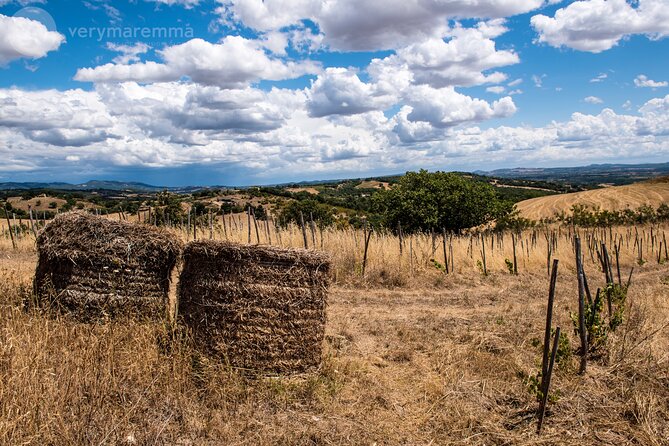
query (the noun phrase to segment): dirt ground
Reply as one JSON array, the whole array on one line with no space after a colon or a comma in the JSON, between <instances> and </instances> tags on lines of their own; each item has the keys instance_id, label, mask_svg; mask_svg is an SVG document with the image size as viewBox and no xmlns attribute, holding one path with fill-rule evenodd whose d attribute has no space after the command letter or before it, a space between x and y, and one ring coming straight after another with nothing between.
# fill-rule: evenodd
<instances>
[{"instance_id":1,"label":"dirt ground","mask_svg":"<svg viewBox=\"0 0 669 446\"><path fill-rule=\"evenodd\" d=\"M317 373L300 377L251 379L210 361L195 351L181 332L162 325L120 321L95 326L24 310L21 301L28 295L35 259L33 252L0 251L0 444L44 444L319 445L570 444L669 445L669 330L669 270L666 265L644 266L634 278L624 325L610 337L606 353L591 362L585 376L577 376L577 356L565 359L556 368L551 393L555 401L550 404L542 436L536 434L537 397L528 390L528 377L539 372L548 282L546 273L524 273L517 277L497 272L487 277L475 274L457 274L425 288L371 289L336 286L331 289L323 368ZM554 321L569 335L573 349L578 345L568 312L577 310L575 271L564 268L559 274ZM601 273L590 270L591 287L602 286Z\"/></svg>"}]
</instances>

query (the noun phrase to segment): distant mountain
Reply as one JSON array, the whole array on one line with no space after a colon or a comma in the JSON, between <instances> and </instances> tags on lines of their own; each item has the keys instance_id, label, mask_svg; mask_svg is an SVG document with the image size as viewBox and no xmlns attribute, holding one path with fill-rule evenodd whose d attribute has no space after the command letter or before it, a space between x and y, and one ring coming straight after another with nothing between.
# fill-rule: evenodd
<instances>
[{"instance_id":1,"label":"distant mountain","mask_svg":"<svg viewBox=\"0 0 669 446\"><path fill-rule=\"evenodd\" d=\"M17 190L40 189L68 190L69 191L100 190L124 191L147 192L155 192L171 188L155 186L137 182L128 182L110 181L92 180L85 183L78 184L74 184L59 182L48 183L30 182L12 182L0 183L0 190Z\"/></svg>"},{"instance_id":2,"label":"distant mountain","mask_svg":"<svg viewBox=\"0 0 669 446\"><path fill-rule=\"evenodd\" d=\"M491 171L476 171L477 174L501 178L524 179L540 181L548 181L565 182L573 184L611 184L618 185L627 184L663 176L669 175L669 163L659 163L655 164L595 164L587 166L573 167L543 168L521 168L499 169Z\"/></svg>"}]
</instances>

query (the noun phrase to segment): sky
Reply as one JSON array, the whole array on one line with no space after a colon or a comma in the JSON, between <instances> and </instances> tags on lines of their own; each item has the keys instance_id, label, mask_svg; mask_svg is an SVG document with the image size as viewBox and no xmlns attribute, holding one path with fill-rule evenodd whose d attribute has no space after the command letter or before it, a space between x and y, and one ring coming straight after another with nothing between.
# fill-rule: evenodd
<instances>
[{"instance_id":1,"label":"sky","mask_svg":"<svg viewBox=\"0 0 669 446\"><path fill-rule=\"evenodd\" d=\"M669 0L196 0L0 0L0 181L83 182L92 179L139 181L164 186L264 184L396 174L411 170L492 170L496 168L574 166L595 163L669 162Z\"/></svg>"}]
</instances>

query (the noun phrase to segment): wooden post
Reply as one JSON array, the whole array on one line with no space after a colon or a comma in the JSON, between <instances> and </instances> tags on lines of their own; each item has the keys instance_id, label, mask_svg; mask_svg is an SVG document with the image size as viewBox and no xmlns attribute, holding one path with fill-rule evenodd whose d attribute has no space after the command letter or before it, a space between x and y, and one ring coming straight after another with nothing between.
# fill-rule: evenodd
<instances>
[{"instance_id":1,"label":"wooden post","mask_svg":"<svg viewBox=\"0 0 669 446\"><path fill-rule=\"evenodd\" d=\"M303 237L303 240L305 249L308 249L308 244L306 231L303 213L300 210L300 224Z\"/></svg>"},{"instance_id":2,"label":"wooden post","mask_svg":"<svg viewBox=\"0 0 669 446\"><path fill-rule=\"evenodd\" d=\"M515 235L512 231L511 237L512 237L513 257L513 271L514 275L518 275L517 261L516 248L516 242Z\"/></svg>"},{"instance_id":3,"label":"wooden post","mask_svg":"<svg viewBox=\"0 0 669 446\"><path fill-rule=\"evenodd\" d=\"M247 208L247 220L248 232L247 243L250 244L251 244L251 209L250 204Z\"/></svg>"},{"instance_id":4,"label":"wooden post","mask_svg":"<svg viewBox=\"0 0 669 446\"><path fill-rule=\"evenodd\" d=\"M554 366L556 356L559 345L560 331L561 331L560 327L557 327L555 333L551 355L547 373L545 388L541 390L543 393L540 408L538 426L537 431L538 435L541 431L545 414L548 398L552 373Z\"/></svg>"},{"instance_id":5,"label":"wooden post","mask_svg":"<svg viewBox=\"0 0 669 446\"><path fill-rule=\"evenodd\" d=\"M485 247L485 238L483 234L481 234L482 253L483 267L483 271L485 276L487 276L486 254Z\"/></svg>"},{"instance_id":6,"label":"wooden post","mask_svg":"<svg viewBox=\"0 0 669 446\"><path fill-rule=\"evenodd\" d=\"M315 226L313 218L313 213L310 212L310 220L309 225L311 233L312 239L312 247L316 248L315 230Z\"/></svg>"},{"instance_id":7,"label":"wooden post","mask_svg":"<svg viewBox=\"0 0 669 446\"><path fill-rule=\"evenodd\" d=\"M35 225L33 219L32 207L33 206L29 205L29 209L30 227L32 232L35 238L36 240L37 238L37 233L35 227Z\"/></svg>"},{"instance_id":8,"label":"wooden post","mask_svg":"<svg viewBox=\"0 0 669 446\"><path fill-rule=\"evenodd\" d=\"M444 264L445 274L449 274L449 264L447 252L446 237L446 232L445 228L442 228L442 244L444 260Z\"/></svg>"},{"instance_id":9,"label":"wooden post","mask_svg":"<svg viewBox=\"0 0 669 446\"><path fill-rule=\"evenodd\" d=\"M403 248L403 235L402 230L401 223L398 222L398 227L399 247L399 251L400 257L402 256Z\"/></svg>"},{"instance_id":10,"label":"wooden post","mask_svg":"<svg viewBox=\"0 0 669 446\"><path fill-rule=\"evenodd\" d=\"M8 231L10 235L11 240L13 249L15 250L16 248L16 244L12 230L12 226L9 218L9 214L5 203L4 207L4 211L6 218L8 226Z\"/></svg>"},{"instance_id":11,"label":"wooden post","mask_svg":"<svg viewBox=\"0 0 669 446\"><path fill-rule=\"evenodd\" d=\"M251 208L250 207L251 213L251 215L253 219L255 230L257 244L260 244L259 231L257 221L254 210Z\"/></svg>"},{"instance_id":12,"label":"wooden post","mask_svg":"<svg viewBox=\"0 0 669 446\"><path fill-rule=\"evenodd\" d=\"M578 235L575 239L576 262L578 279L578 292L579 324L579 335L581 343L581 357L579 373L584 374L587 367L587 358L588 344L585 321L585 295L584 274L582 262L581 243Z\"/></svg>"},{"instance_id":13,"label":"wooden post","mask_svg":"<svg viewBox=\"0 0 669 446\"><path fill-rule=\"evenodd\" d=\"M368 253L368 248L371 236L372 231L371 227L368 232L368 230L367 229L367 221L365 220L364 226L365 238L364 251L362 269L362 276L364 277L365 273Z\"/></svg>"},{"instance_id":14,"label":"wooden post","mask_svg":"<svg viewBox=\"0 0 669 446\"><path fill-rule=\"evenodd\" d=\"M553 309L558 268L559 259L554 259L552 267L550 282L546 319L542 363L541 387L542 391L545 387L548 369L549 353L551 334Z\"/></svg>"},{"instance_id":15,"label":"wooden post","mask_svg":"<svg viewBox=\"0 0 669 446\"><path fill-rule=\"evenodd\" d=\"M213 226L211 210L208 211L208 216L209 234L209 238L210 240L213 239Z\"/></svg>"}]
</instances>

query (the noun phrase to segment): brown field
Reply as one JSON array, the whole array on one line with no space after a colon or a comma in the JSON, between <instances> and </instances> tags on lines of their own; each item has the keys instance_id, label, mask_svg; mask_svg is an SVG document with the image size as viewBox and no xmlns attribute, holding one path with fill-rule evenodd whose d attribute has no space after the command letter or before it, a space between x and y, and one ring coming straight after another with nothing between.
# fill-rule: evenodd
<instances>
[{"instance_id":1,"label":"brown field","mask_svg":"<svg viewBox=\"0 0 669 446\"><path fill-rule=\"evenodd\" d=\"M25 200L20 197L10 197L7 201L14 207L28 212L30 206L34 211L55 211L55 209L49 208L49 204L53 202L57 203L57 207L59 208L65 204L66 200L54 197L45 196L41 196L26 200Z\"/></svg>"},{"instance_id":2,"label":"brown field","mask_svg":"<svg viewBox=\"0 0 669 446\"><path fill-rule=\"evenodd\" d=\"M314 195L318 195L320 192L316 189L312 187L296 187L294 188L286 188L287 191L294 193L303 192L307 192Z\"/></svg>"},{"instance_id":3,"label":"brown field","mask_svg":"<svg viewBox=\"0 0 669 446\"><path fill-rule=\"evenodd\" d=\"M522 201L516 205L522 217L538 221L542 219L552 218L563 212L569 214L573 205L584 205L592 209L596 208L613 211L617 210L634 209L646 204L656 208L661 204L669 202L669 182L643 182L630 185L610 187L580 192L540 197Z\"/></svg>"},{"instance_id":4,"label":"brown field","mask_svg":"<svg viewBox=\"0 0 669 446\"><path fill-rule=\"evenodd\" d=\"M423 235L406 239L401 257L397 237L374 234L371 239L365 276L361 274L363 250L361 231L317 231L307 239L333 255L335 278L329 301L324 364L318 373L299 377L251 379L201 356L192 348L184 331L165 325L118 320L107 324L85 324L24 310L21 302L29 296L36 257L32 235L23 236L14 250L6 236L0 238L0 444L19 444L340 445L434 445L457 444L484 445L593 445L598 444L669 445L669 272L658 243L667 227L617 228L609 231L580 231L585 245L590 238L619 242L622 275L635 268L624 325L611 336L602 357L590 361L585 376L577 375L577 355L557 365L551 389L557 400L550 404L542 436L536 436L536 398L529 392L524 378L539 371L547 291L547 243L543 232L521 234L517 246L520 275L510 276L503 261L512 257L511 236L485 238L488 276L482 275L476 263L482 259L480 238L454 238L455 273L446 275L430 264L431 257L443 263L441 239ZM553 256L560 259L554 322L568 334L574 349L577 344L569 314L577 309L575 269L568 231L553 232L559 242ZM242 220L236 228L228 218L225 231L219 218L210 236L246 242L249 233ZM299 228L278 232L270 228L271 243L297 247L304 242ZM585 264L592 290L604 285L603 275L586 247ZM645 240L644 262L639 266L636 236ZM261 221L259 235L262 244L270 241ZM210 237L209 228L200 228L198 237Z\"/></svg>"},{"instance_id":5,"label":"brown field","mask_svg":"<svg viewBox=\"0 0 669 446\"><path fill-rule=\"evenodd\" d=\"M376 189L382 189L386 190L391 188L388 182L383 182L371 180L365 180L367 181L363 181L355 188Z\"/></svg>"}]
</instances>

